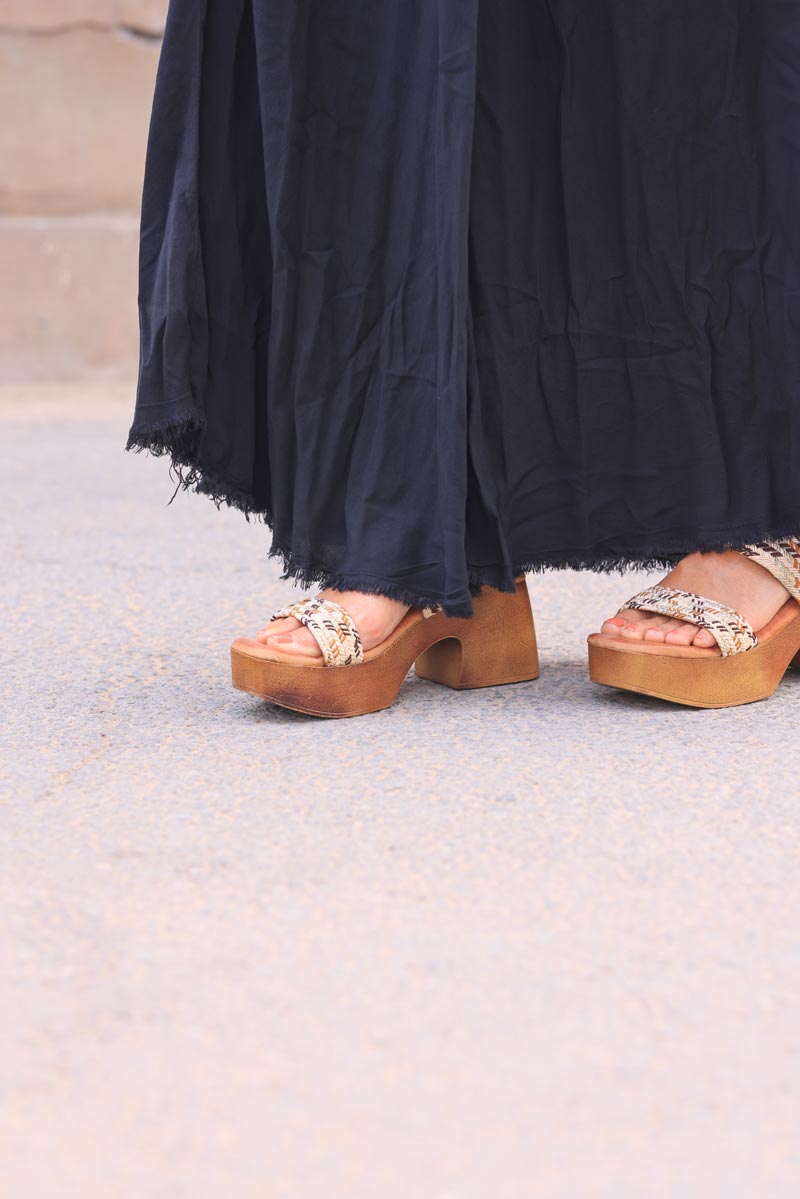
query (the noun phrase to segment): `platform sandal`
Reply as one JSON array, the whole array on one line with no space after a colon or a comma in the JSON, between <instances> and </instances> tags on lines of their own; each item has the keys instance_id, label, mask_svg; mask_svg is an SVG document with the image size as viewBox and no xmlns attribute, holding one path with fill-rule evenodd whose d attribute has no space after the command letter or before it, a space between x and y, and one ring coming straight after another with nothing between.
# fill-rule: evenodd
<instances>
[{"instance_id":1,"label":"platform sandal","mask_svg":"<svg viewBox=\"0 0 800 1199\"><path fill-rule=\"evenodd\" d=\"M631 644L609 635L593 634L588 638L590 677L594 683L631 691L698 708L718 708L740 705L771 697L790 666L800 666L800 539L763 541L743 548L740 552L769 571L784 586L788 594L787 602L766 626L756 632L744 618L732 608L696 594L662 586L654 586L633 597L619 612L634 609L680 619L707 630L717 642L716 649L642 642Z\"/></svg>"},{"instance_id":2,"label":"platform sandal","mask_svg":"<svg viewBox=\"0 0 800 1199\"><path fill-rule=\"evenodd\" d=\"M474 597L472 618L452 618L437 610L411 608L385 642L365 652L352 619L339 603L311 596L273 614L272 620L293 616L309 629L321 649L322 659L310 659L283 652L246 637L235 640L231 652L234 687L295 711L330 718L362 715L391 707L412 664L419 676L458 690L494 686L536 679L539 671L536 635L525 580L518 580L515 593L506 593L485 587Z\"/></svg>"}]
</instances>

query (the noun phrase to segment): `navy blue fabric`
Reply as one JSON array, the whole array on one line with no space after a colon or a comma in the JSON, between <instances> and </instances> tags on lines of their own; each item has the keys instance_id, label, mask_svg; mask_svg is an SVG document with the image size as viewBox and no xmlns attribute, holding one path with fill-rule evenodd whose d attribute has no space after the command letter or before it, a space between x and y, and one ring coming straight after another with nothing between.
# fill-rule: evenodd
<instances>
[{"instance_id":1,"label":"navy blue fabric","mask_svg":"<svg viewBox=\"0 0 800 1199\"><path fill-rule=\"evenodd\" d=\"M470 593L482 582L508 589L521 567L613 565L669 561L686 550L718 548L800 531L800 9L793 0L355 0L172 0L156 90L143 205L141 271L142 369L130 447L170 453L186 484L268 519L290 575L470 611Z\"/></svg>"}]
</instances>

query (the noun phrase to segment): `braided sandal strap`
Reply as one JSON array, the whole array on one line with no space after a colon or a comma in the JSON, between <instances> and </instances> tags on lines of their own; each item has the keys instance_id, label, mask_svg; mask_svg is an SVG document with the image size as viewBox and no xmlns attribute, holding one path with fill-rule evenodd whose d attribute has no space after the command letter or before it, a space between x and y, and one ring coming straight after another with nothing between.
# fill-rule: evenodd
<instances>
[{"instance_id":1,"label":"braided sandal strap","mask_svg":"<svg viewBox=\"0 0 800 1199\"><path fill-rule=\"evenodd\" d=\"M334 601L313 597L307 597L274 613L271 620L294 617L309 630L319 645L325 666L347 666L360 663L364 658L363 644L351 616L343 607Z\"/></svg>"},{"instance_id":2,"label":"braided sandal strap","mask_svg":"<svg viewBox=\"0 0 800 1199\"><path fill-rule=\"evenodd\" d=\"M632 609L655 613L682 620L707 630L716 640L723 657L745 652L755 647L758 643L756 635L748 621L733 609L725 605L693 593L657 585L641 592L632 598L619 612Z\"/></svg>"},{"instance_id":3,"label":"braided sandal strap","mask_svg":"<svg viewBox=\"0 0 800 1199\"><path fill-rule=\"evenodd\" d=\"M792 537L773 541L763 541L746 546L740 552L766 569L778 580L795 600L800 602L800 540Z\"/></svg>"}]
</instances>

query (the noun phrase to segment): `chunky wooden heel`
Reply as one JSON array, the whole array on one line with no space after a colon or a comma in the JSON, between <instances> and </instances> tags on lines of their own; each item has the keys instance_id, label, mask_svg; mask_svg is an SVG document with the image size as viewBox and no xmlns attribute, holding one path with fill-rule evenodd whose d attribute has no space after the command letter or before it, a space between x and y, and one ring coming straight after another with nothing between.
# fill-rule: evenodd
<instances>
[{"instance_id":1,"label":"chunky wooden heel","mask_svg":"<svg viewBox=\"0 0 800 1199\"><path fill-rule=\"evenodd\" d=\"M488 687L536 679L540 673L535 629L525 580L519 580L515 594L504 593L485 587L475 599L475 614L472 619L451 619L448 623L450 635L425 650L417 660L414 670L418 676L458 690Z\"/></svg>"},{"instance_id":2,"label":"chunky wooden heel","mask_svg":"<svg viewBox=\"0 0 800 1199\"><path fill-rule=\"evenodd\" d=\"M378 711L392 705L410 668L415 664L419 676L459 689L486 687L535 679L539 672L536 638L525 580L518 581L515 593L501 593L485 586L473 601L474 614L470 619L450 618L440 611L411 609L384 643L365 652L349 614L336 602L310 597L274 615L276 619L290 614L306 626L318 642L322 656L312 660L288 654L249 638L239 638L231 648L233 686L295 711L326 717L348 717Z\"/></svg>"}]
</instances>

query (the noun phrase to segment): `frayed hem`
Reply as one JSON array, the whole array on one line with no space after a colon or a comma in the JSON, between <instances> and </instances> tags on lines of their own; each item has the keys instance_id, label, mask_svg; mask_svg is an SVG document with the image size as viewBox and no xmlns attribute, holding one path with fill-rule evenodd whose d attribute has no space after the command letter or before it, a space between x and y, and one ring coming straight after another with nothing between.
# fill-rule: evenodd
<instances>
[{"instance_id":1,"label":"frayed hem","mask_svg":"<svg viewBox=\"0 0 800 1199\"><path fill-rule=\"evenodd\" d=\"M273 545L268 557L280 560L282 565L282 579L295 583L304 589L316 587L340 591L353 591L389 598L410 607L441 609L447 616L468 618L473 615L471 597L479 592L481 584L470 582L469 595L452 601L444 599L440 596L410 589L394 584L384 578L355 573L339 572L299 561L290 551Z\"/></svg>"},{"instance_id":2,"label":"frayed hem","mask_svg":"<svg viewBox=\"0 0 800 1199\"><path fill-rule=\"evenodd\" d=\"M217 508L228 506L242 512L247 520L261 521L272 529L272 513L266 506L259 504L251 491L197 464L196 457L206 426L205 419L193 408L174 413L169 419L159 422L140 422L130 429L125 451L170 458L170 476L177 485L169 503L173 502L179 491L192 491L210 498ZM268 557L281 560L284 578L304 588L318 587L341 591L350 590L387 597L412 607L440 608L449 616L470 617L473 611L471 599L484 583L483 577L470 573L467 595L454 601L443 600L441 596L412 590L372 576L338 571L300 561L291 550L273 545Z\"/></svg>"},{"instance_id":3,"label":"frayed hem","mask_svg":"<svg viewBox=\"0 0 800 1199\"><path fill-rule=\"evenodd\" d=\"M175 464L185 467L190 465L206 427L205 418L192 406L179 407L169 417L160 421L135 423L129 432L125 450L135 452L148 452L157 457L169 455Z\"/></svg>"},{"instance_id":4,"label":"frayed hem","mask_svg":"<svg viewBox=\"0 0 800 1199\"><path fill-rule=\"evenodd\" d=\"M199 445L206 428L205 419L193 408L161 422L136 424L130 430L125 448L127 452L148 453L155 457L169 456L170 460L170 478L177 484L170 505L179 491L191 490L210 499L218 509L225 505L242 512L246 518L271 524L271 514L265 506L259 504L254 495L247 488L198 465L196 459Z\"/></svg>"},{"instance_id":5,"label":"frayed hem","mask_svg":"<svg viewBox=\"0 0 800 1199\"><path fill-rule=\"evenodd\" d=\"M514 569L514 573L541 574L551 570L569 570L620 575L634 571L653 571L670 569L688 555L695 553L719 553L742 550L746 545L798 536L799 518L792 525L771 525L765 530L763 525L724 529L698 531L696 535L667 531L652 537L648 545L638 548L602 548L571 552L558 552L526 558Z\"/></svg>"},{"instance_id":6,"label":"frayed hem","mask_svg":"<svg viewBox=\"0 0 800 1199\"><path fill-rule=\"evenodd\" d=\"M268 557L281 560L284 578L304 588L319 587L384 596L412 607L441 609L448 616L466 618L473 616L472 598L486 585L504 593L514 592L517 579L527 574L538 575L555 569L623 575L628 572L669 570L688 554L738 551L748 544L798 536L800 519L791 525L757 526L699 531L695 537L669 530L651 537L647 546L632 548L609 547L531 555L512 566L503 564L477 567L467 565L467 593L453 600L401 586L375 576L343 572L300 560L290 549L272 544ZM187 407L161 422L134 424L129 433L125 451L170 457L170 477L178 483L170 502L184 489L209 497L218 509L226 505L242 512L246 519L260 521L273 528L272 512L247 488L196 464L197 453L206 428L205 418L193 407Z\"/></svg>"}]
</instances>

